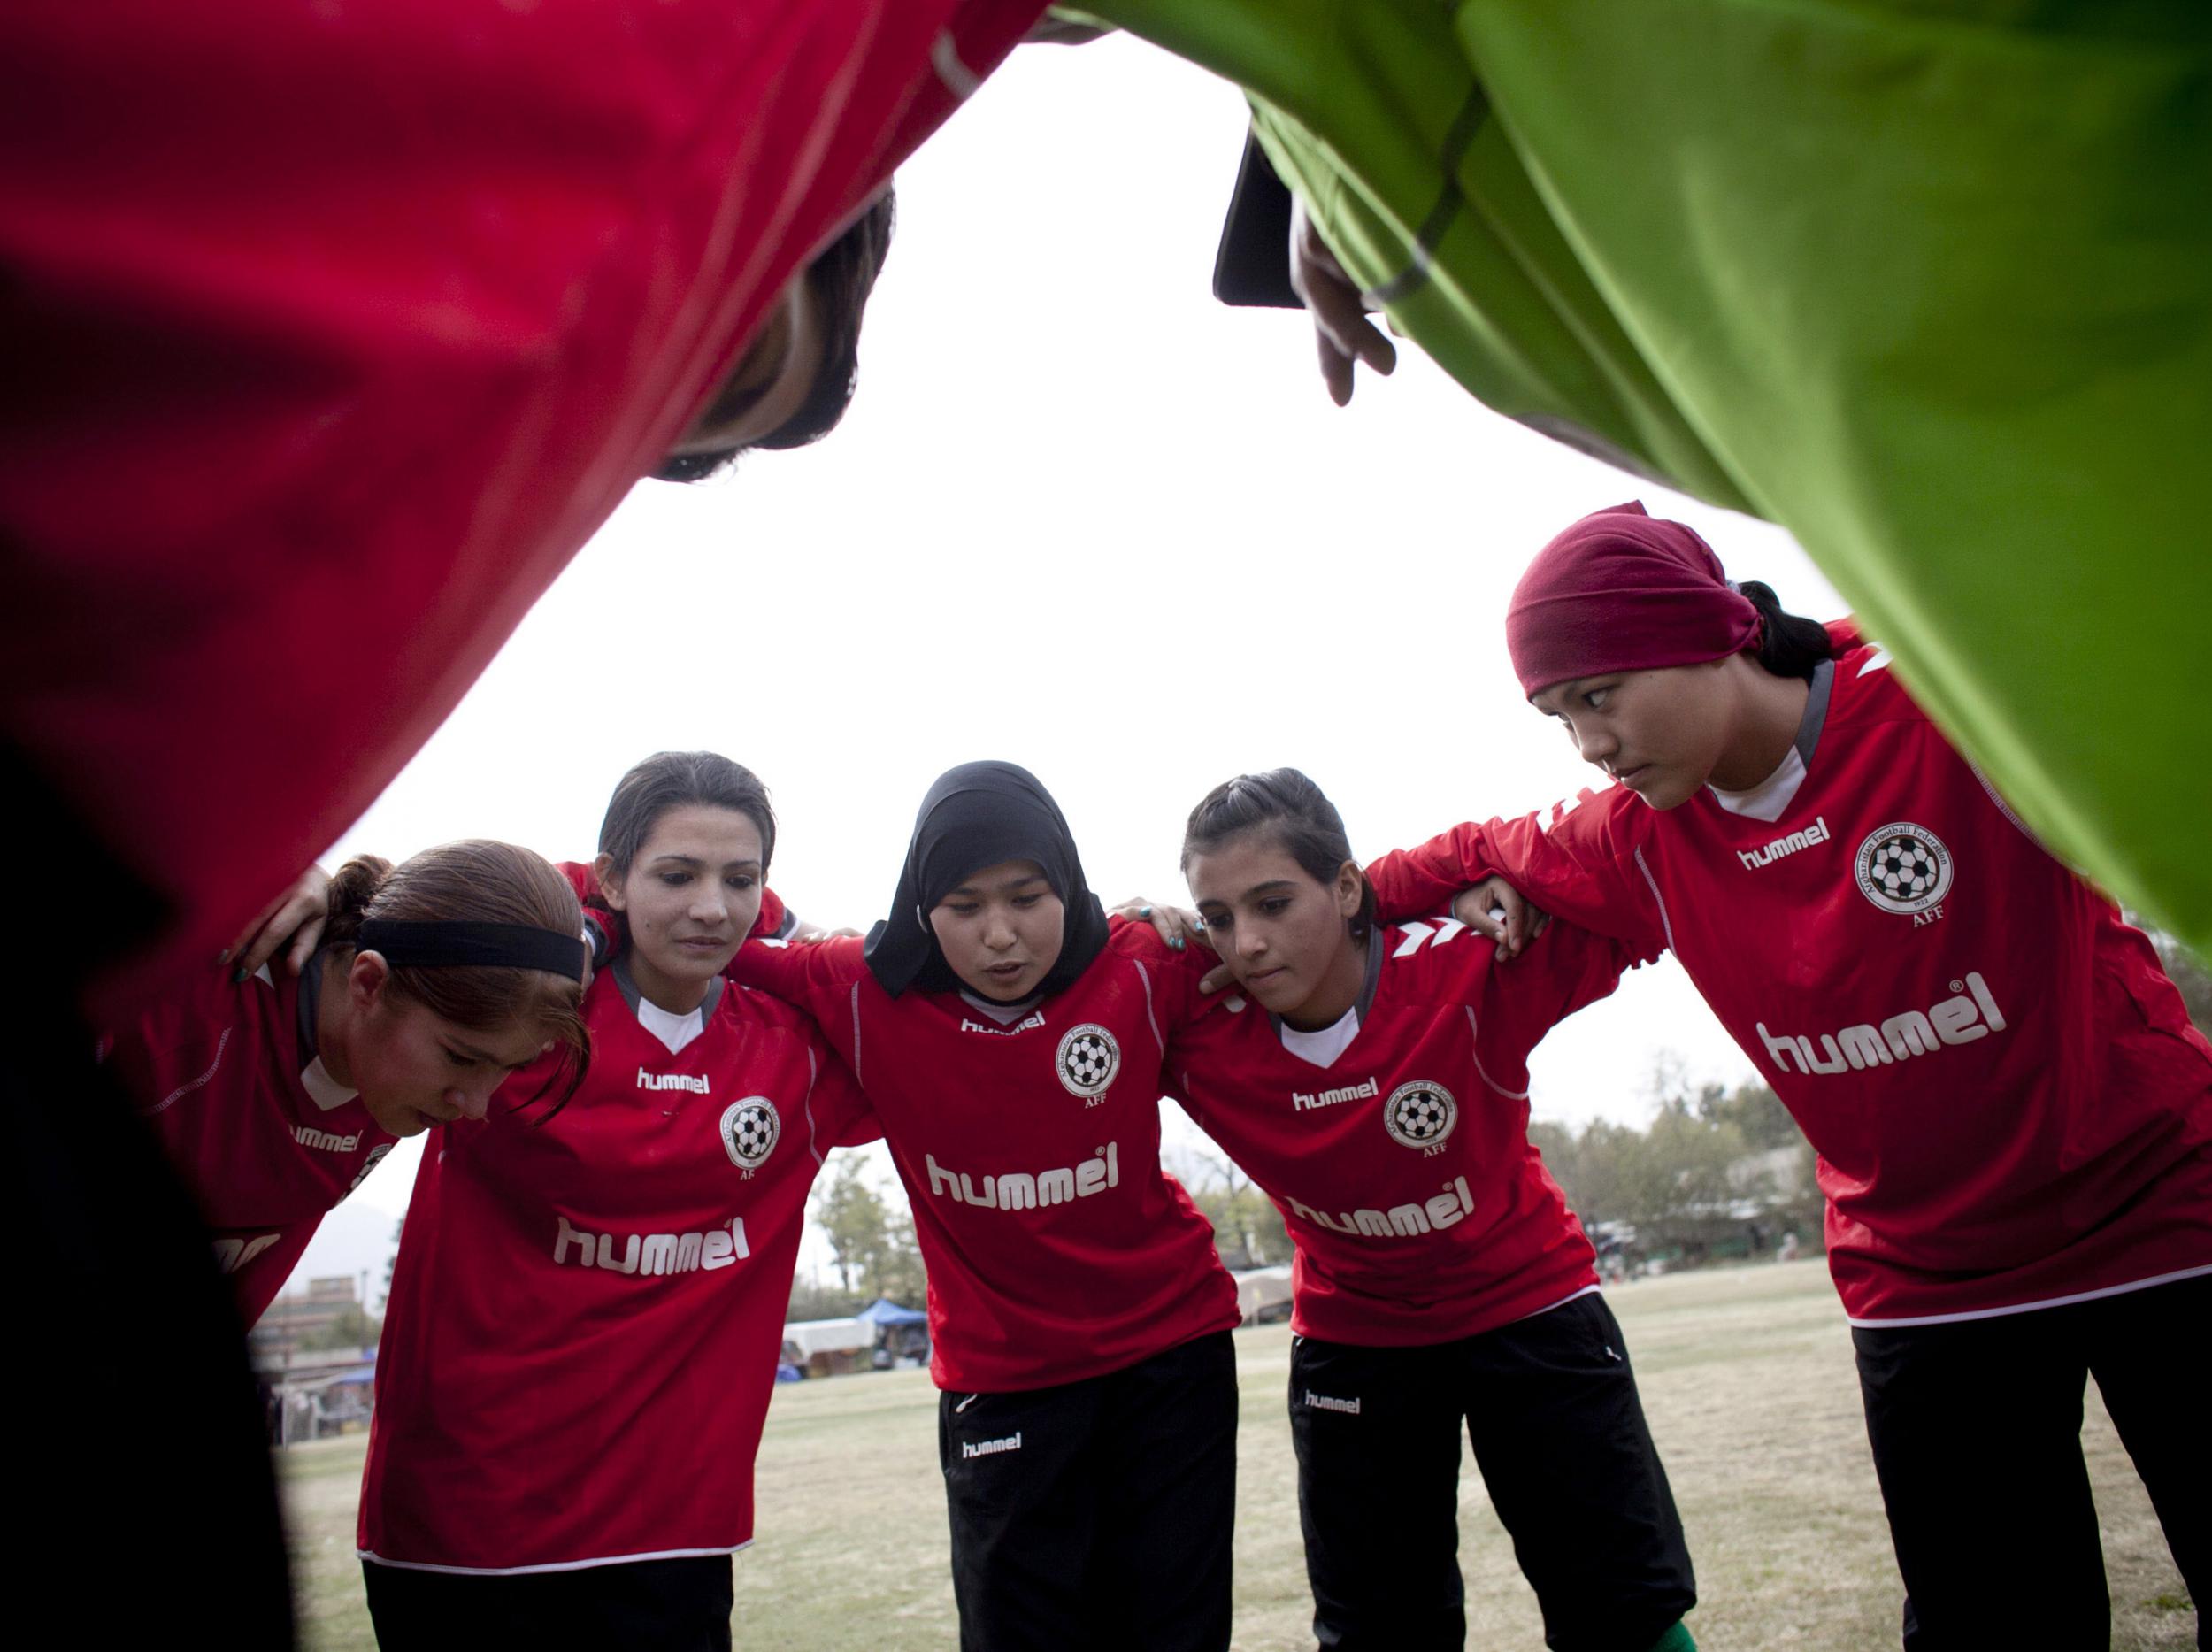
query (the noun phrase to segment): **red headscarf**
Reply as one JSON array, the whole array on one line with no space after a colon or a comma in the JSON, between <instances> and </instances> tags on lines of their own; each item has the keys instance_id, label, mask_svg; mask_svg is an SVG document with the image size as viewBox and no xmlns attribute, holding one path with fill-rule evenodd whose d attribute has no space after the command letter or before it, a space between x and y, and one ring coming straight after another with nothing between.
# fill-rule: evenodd
<instances>
[{"instance_id":1,"label":"red headscarf","mask_svg":"<svg viewBox=\"0 0 2212 1652\"><path fill-rule=\"evenodd\" d=\"M1696 533L1680 523L1650 518L1638 501L1588 514L1558 534L1535 557L1517 586L1507 618L1508 646L1525 693L1532 695L1557 682L1608 672L1678 666L1726 657L1756 643L1762 623L1756 608L1730 584L1715 553Z\"/></svg>"}]
</instances>

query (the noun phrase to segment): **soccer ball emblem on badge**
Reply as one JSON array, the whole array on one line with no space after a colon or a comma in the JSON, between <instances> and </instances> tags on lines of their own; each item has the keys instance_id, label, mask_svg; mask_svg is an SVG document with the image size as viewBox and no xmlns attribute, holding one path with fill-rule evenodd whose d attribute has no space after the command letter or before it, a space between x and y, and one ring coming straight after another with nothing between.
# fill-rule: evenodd
<instances>
[{"instance_id":1,"label":"soccer ball emblem on badge","mask_svg":"<svg viewBox=\"0 0 2212 1652\"><path fill-rule=\"evenodd\" d=\"M349 1187L349 1194L357 1189L363 1182L393 1149L393 1143L383 1143L372 1149L365 1157L358 1172Z\"/></svg>"},{"instance_id":2,"label":"soccer ball emblem on badge","mask_svg":"<svg viewBox=\"0 0 2212 1652\"><path fill-rule=\"evenodd\" d=\"M1901 915L1916 914L1940 903L1951 887L1953 870L1951 852L1932 831L1910 822L1895 822L1878 828L1863 841L1855 856L1855 877L1864 896L1880 910Z\"/></svg>"},{"instance_id":3,"label":"soccer ball emblem on badge","mask_svg":"<svg viewBox=\"0 0 2212 1652\"><path fill-rule=\"evenodd\" d=\"M1437 1146L1448 1139L1456 1124L1457 1104L1448 1090L1432 1081L1416 1080L1401 1085L1389 1095L1383 1110L1384 1126L1393 1140L1406 1147L1424 1149Z\"/></svg>"},{"instance_id":4,"label":"soccer ball emblem on badge","mask_svg":"<svg viewBox=\"0 0 2212 1652\"><path fill-rule=\"evenodd\" d=\"M758 1169L771 1154L780 1135L780 1117L772 1103L766 1096L754 1095L734 1102L721 1115L719 1130L726 1149L733 1163L748 1172Z\"/></svg>"},{"instance_id":5,"label":"soccer ball emblem on badge","mask_svg":"<svg viewBox=\"0 0 2212 1652\"><path fill-rule=\"evenodd\" d=\"M1056 1069L1063 1086L1076 1096L1088 1098L1100 1095L1111 1084L1119 1068L1118 1045L1109 1030L1096 1024L1083 1024L1071 1029L1059 1042L1056 1057Z\"/></svg>"}]
</instances>

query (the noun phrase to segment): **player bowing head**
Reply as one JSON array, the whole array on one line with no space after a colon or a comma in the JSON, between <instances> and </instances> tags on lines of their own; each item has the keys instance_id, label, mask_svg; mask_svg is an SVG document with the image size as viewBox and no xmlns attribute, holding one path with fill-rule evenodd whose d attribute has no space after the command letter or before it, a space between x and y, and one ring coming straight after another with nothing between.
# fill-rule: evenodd
<instances>
[{"instance_id":1,"label":"player bowing head","mask_svg":"<svg viewBox=\"0 0 2212 1652\"><path fill-rule=\"evenodd\" d=\"M1290 1406L1316 1633L1324 1646L1458 1648L1465 1635L1456 1512L1460 1432L1471 1438L1486 1488L1541 1606L1549 1645L1688 1652L1694 1583L1682 1527L1646 1420L1619 1326L1598 1293L1594 1249L1528 1138L1528 1054L1556 1022L1612 989L1632 953L1586 931L1555 923L1503 967L1490 935L1470 926L1415 923L1385 941L1375 934L1376 896L1352 857L1340 813L1307 775L1281 768L1225 781L1191 811L1181 855L1194 903L1240 991L1171 1035L1166 1064L1169 1090L1277 1204L1294 1247Z\"/></svg>"},{"instance_id":2,"label":"player bowing head","mask_svg":"<svg viewBox=\"0 0 2212 1652\"><path fill-rule=\"evenodd\" d=\"M1239 984L1270 1011L1302 1030L1329 1026L1356 1001L1364 982L1368 939L1374 921L1374 896L1351 853L1339 812L1310 779L1293 768L1240 776L1215 788L1191 811L1181 861L1193 898L1216 949Z\"/></svg>"},{"instance_id":3,"label":"player bowing head","mask_svg":"<svg viewBox=\"0 0 2212 1652\"><path fill-rule=\"evenodd\" d=\"M752 449L791 449L821 440L841 421L856 387L859 340L867 303L888 251L895 215L894 190L889 185L790 282L764 318L755 337L705 409L680 440L655 475L657 480L688 482L711 476Z\"/></svg>"},{"instance_id":4,"label":"player bowing head","mask_svg":"<svg viewBox=\"0 0 2212 1652\"><path fill-rule=\"evenodd\" d=\"M1732 585L1702 539L1632 504L1586 516L1542 549L1508 610L1508 642L1524 689L1617 785L1525 818L1470 824L1368 868L1386 916L1428 911L1459 882L1500 873L1540 908L1643 949L1669 949L1817 1150L1830 1269L1852 1325L1869 1432L1907 1594L1908 1645L2103 1645L2109 1636L2108 1592L2079 1437L2085 1378L2093 1371L2193 1592L2212 1590L2212 1528L2193 1517L2212 1433L2193 1380L2167 1355L2173 1330L2212 1310L2212 1055L2146 936L2042 847L1847 623L1823 628L1784 613L1763 587Z\"/></svg>"},{"instance_id":5,"label":"player bowing head","mask_svg":"<svg viewBox=\"0 0 2212 1652\"><path fill-rule=\"evenodd\" d=\"M273 1298L326 1210L342 1200L402 1139L454 1118L484 1118L495 1089L553 1049L533 1095L565 1101L588 1069L589 1043L579 1014L585 957L577 899L564 876L536 855L503 843L471 840L429 849L396 866L369 857L349 861L329 885L319 946L297 976L270 968L234 980L211 970L112 1033L105 1057L196 1191L249 1322Z\"/></svg>"},{"instance_id":6,"label":"player bowing head","mask_svg":"<svg viewBox=\"0 0 2212 1652\"><path fill-rule=\"evenodd\" d=\"M1508 617L1509 645L1530 703L1562 723L1583 757L1656 809L1676 809L1709 785L1725 793L1745 793L1767 780L1788 753L1802 718L1809 682L1837 648L1820 623L1784 612L1771 588L1757 581L1729 582L1711 549L1686 525L1650 518L1635 503L1585 517L1551 542L1517 586Z\"/></svg>"},{"instance_id":7,"label":"player bowing head","mask_svg":"<svg viewBox=\"0 0 2212 1652\"><path fill-rule=\"evenodd\" d=\"M580 917L572 918L574 894L551 865L530 851L490 841L468 841L429 850L397 866L367 857L349 861L332 881L319 962L318 1045L325 1069L353 1085L372 1120L390 1134L403 1138L457 1118L484 1118L493 1092L551 1048L562 1054L544 1080L558 1102L572 1095L588 1067L589 1043L579 1014L582 949Z\"/></svg>"},{"instance_id":8,"label":"player bowing head","mask_svg":"<svg viewBox=\"0 0 2212 1652\"><path fill-rule=\"evenodd\" d=\"M806 1018L763 993L732 987L719 972L758 918L777 830L765 788L749 770L712 752L666 752L647 758L623 776L604 814L595 861L567 874L595 884L624 944L583 999L597 1059L574 1104L531 1126L449 1124L419 1174L394 1273L359 1524L366 1594L380 1645L388 1649L511 1640L544 1645L682 1649L729 1645L733 1552L753 1537L752 1478L810 1184L830 1147L873 1136L858 1092Z\"/></svg>"},{"instance_id":9,"label":"player bowing head","mask_svg":"<svg viewBox=\"0 0 2212 1652\"><path fill-rule=\"evenodd\" d=\"M928 1281L932 1349L962 1647L979 1652L1062 1641L1214 1652L1228 1645L1237 1385L1228 1333L1240 1316L1206 1221L1158 1162L1164 1041L1201 1007L1195 979L1151 924L1108 918L1090 888L1062 811L1033 774L1011 764L984 761L955 767L931 786L919 808L888 916L865 940L741 949L733 973L801 1004L833 1040L866 1091L910 1201Z\"/></svg>"},{"instance_id":10,"label":"player bowing head","mask_svg":"<svg viewBox=\"0 0 2212 1652\"><path fill-rule=\"evenodd\" d=\"M1013 1004L1060 988L1080 976L1106 944L1109 922L1085 880L1076 847L1056 804L1033 776L1010 764L977 763L952 769L932 787L921 807L889 918L868 937L865 951L871 971L888 992L970 990L996 1003Z\"/></svg>"},{"instance_id":11,"label":"player bowing head","mask_svg":"<svg viewBox=\"0 0 2212 1652\"><path fill-rule=\"evenodd\" d=\"M625 961L641 995L657 1005L687 1011L696 1009L760 917L776 825L765 788L749 769L711 752L659 753L632 768L618 785L604 818L592 873L607 910L621 915L629 944Z\"/></svg>"}]
</instances>

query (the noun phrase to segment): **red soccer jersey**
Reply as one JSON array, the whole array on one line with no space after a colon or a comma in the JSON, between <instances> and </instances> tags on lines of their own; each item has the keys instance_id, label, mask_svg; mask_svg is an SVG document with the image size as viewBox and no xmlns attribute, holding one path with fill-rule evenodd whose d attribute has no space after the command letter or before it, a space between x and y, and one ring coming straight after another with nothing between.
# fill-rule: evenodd
<instances>
[{"instance_id":1,"label":"red soccer jersey","mask_svg":"<svg viewBox=\"0 0 2212 1652\"><path fill-rule=\"evenodd\" d=\"M365 809L446 716L553 578L708 401L785 285L1028 29L1041 0L663 0L652 5L412 0L337 7L280 0L114 0L103 5L0 5L0 526L13 624L0 686L0 729L81 824L172 904L165 964L207 955ZM157 961L102 995L111 1006L164 978Z\"/></svg>"},{"instance_id":2,"label":"red soccer jersey","mask_svg":"<svg viewBox=\"0 0 2212 1652\"><path fill-rule=\"evenodd\" d=\"M865 1088L908 1192L928 1278L933 1377L940 1388L990 1393L1039 1388L1108 1373L1240 1321L1234 1287L1214 1250L1210 1226L1159 1163L1161 1064L1166 1038L1197 1010L1197 985L1149 926L1115 921L1109 945L1074 983L1008 1026L953 994L911 990L894 999L869 974L858 940L741 948L732 971L810 1010Z\"/></svg>"},{"instance_id":3,"label":"red soccer jersey","mask_svg":"<svg viewBox=\"0 0 2212 1652\"><path fill-rule=\"evenodd\" d=\"M198 1199L245 1323L256 1321L280 1292L326 1212L346 1198L390 1150L396 1139L375 1126L355 1092L333 1080L312 1049L312 1032L302 1020L302 981L265 968L242 983L233 984L227 972L207 967L180 979L176 989L101 1040L103 1056Z\"/></svg>"},{"instance_id":4,"label":"red soccer jersey","mask_svg":"<svg viewBox=\"0 0 2212 1652\"><path fill-rule=\"evenodd\" d=\"M1819 1154L1832 1272L1853 1323L1898 1325L2019 1310L2212 1272L2212 1048L2192 1026L2149 942L2106 900L2048 856L1893 679L1878 649L1850 645L1835 664L1827 714L1796 792L1771 820L1731 811L1708 791L1665 812L1617 787L1515 822L1463 826L1369 869L1386 911L1425 911L1478 874L1497 871L1555 914L1644 947L1671 946L1709 1003L1799 1122Z\"/></svg>"},{"instance_id":5,"label":"red soccer jersey","mask_svg":"<svg viewBox=\"0 0 2212 1652\"><path fill-rule=\"evenodd\" d=\"M360 1513L359 1548L370 1561L437 1570L531 1571L736 1549L753 1536L752 1465L769 1401L810 1186L828 1147L873 1137L858 1090L799 1013L757 993L727 987L680 1052L645 1027L612 970L597 976L585 1001L594 1053L586 1085L557 1114L509 1110L544 1080L537 1069L519 1075L495 1100L490 1118L439 1127L419 1171L393 1278Z\"/></svg>"},{"instance_id":6,"label":"red soccer jersey","mask_svg":"<svg viewBox=\"0 0 2212 1652\"><path fill-rule=\"evenodd\" d=\"M1167 1067L1171 1088L1196 1122L1277 1202L1294 1241L1294 1330L1326 1340L1363 1346L1425 1346L1480 1333L1597 1287L1593 1249L1528 1136L1528 1054L1558 1020L1610 992L1631 958L1623 946L1556 923L1513 964L1493 967L1493 942L1446 917L1376 932L1380 974L1352 1041L1323 1066L1294 1052L1270 1014L1233 992L1171 1038ZM1201 972L1214 960L1202 954L1188 967Z\"/></svg>"}]
</instances>

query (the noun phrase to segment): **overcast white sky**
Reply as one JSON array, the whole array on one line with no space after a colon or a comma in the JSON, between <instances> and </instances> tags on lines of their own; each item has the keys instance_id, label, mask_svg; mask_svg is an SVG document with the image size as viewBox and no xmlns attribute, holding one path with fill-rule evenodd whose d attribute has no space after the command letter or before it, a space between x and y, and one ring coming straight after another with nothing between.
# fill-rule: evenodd
<instances>
[{"instance_id":1,"label":"overcast white sky","mask_svg":"<svg viewBox=\"0 0 2212 1652\"><path fill-rule=\"evenodd\" d=\"M547 595L441 732L333 851L403 857L454 836L504 837L557 858L588 857L615 780L654 749L710 747L754 767L773 791L781 829L771 883L808 918L865 926L889 898L918 797L953 763L1001 757L1033 768L1062 803L1101 895L1185 898L1176 864L1182 818L1208 788L1233 773L1290 763L1308 771L1336 801L1363 859L1467 818L1538 807L1594 776L1518 695L1502 643L1504 600L1526 558L1578 514L1633 496L1706 534L1735 577L1766 579L1793 610L1830 618L1842 603L1783 532L1636 481L1484 411L1409 344L1391 380L1365 379L1348 411L1327 402L1302 314L1226 310L1210 296L1210 265L1245 128L1241 97L1226 84L1141 43L1117 38L1080 49L1024 48L901 174L898 234L864 331L859 396L841 430L810 450L757 456L727 478L689 488L643 482ZM1670 960L1555 1033L1533 1064L1538 1117L1643 1120L1654 1063L1671 1052L1694 1077L1736 1081L1751 1071ZM366 1183L303 1271L357 1272L367 1213L403 1210L417 1156L404 1149Z\"/></svg>"}]
</instances>

